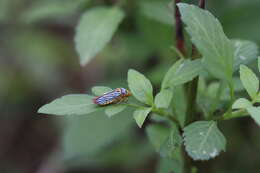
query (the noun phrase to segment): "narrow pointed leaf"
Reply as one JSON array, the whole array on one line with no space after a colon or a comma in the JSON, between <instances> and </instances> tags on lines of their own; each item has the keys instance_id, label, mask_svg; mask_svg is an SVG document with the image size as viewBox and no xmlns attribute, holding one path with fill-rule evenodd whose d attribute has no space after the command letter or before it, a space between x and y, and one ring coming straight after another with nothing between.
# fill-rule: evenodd
<instances>
[{"instance_id":1,"label":"narrow pointed leaf","mask_svg":"<svg viewBox=\"0 0 260 173\"><path fill-rule=\"evenodd\" d=\"M55 100L50 103L43 106L38 110L38 113L50 114L57 115L85 115L102 109L102 107L100 107L94 104L92 100L93 96L92 96L85 94L74 94L72 95L67 95L62 97Z\"/></svg>"},{"instance_id":2,"label":"narrow pointed leaf","mask_svg":"<svg viewBox=\"0 0 260 173\"><path fill-rule=\"evenodd\" d=\"M201 60L196 60L192 61L188 60L182 61L184 60L179 60L169 69L164 78L162 84L162 89L175 86L180 85L192 80L194 77L198 76L202 69L202 67Z\"/></svg>"},{"instance_id":3,"label":"narrow pointed leaf","mask_svg":"<svg viewBox=\"0 0 260 173\"><path fill-rule=\"evenodd\" d=\"M260 127L260 107L250 107L248 108L247 109L247 110L250 115Z\"/></svg>"},{"instance_id":4,"label":"narrow pointed leaf","mask_svg":"<svg viewBox=\"0 0 260 173\"><path fill-rule=\"evenodd\" d=\"M252 70L247 67L243 65L241 65L240 68L240 78L242 82L244 87L252 99L254 99L257 95L259 88L259 80Z\"/></svg>"},{"instance_id":5,"label":"narrow pointed leaf","mask_svg":"<svg viewBox=\"0 0 260 173\"><path fill-rule=\"evenodd\" d=\"M189 155L191 157L195 160L208 160L208 159L216 157L220 152L225 150L226 144L226 140L222 133L219 130L215 121L198 121L191 124L184 128L184 142L185 148Z\"/></svg>"},{"instance_id":6,"label":"narrow pointed leaf","mask_svg":"<svg viewBox=\"0 0 260 173\"><path fill-rule=\"evenodd\" d=\"M80 65L86 65L97 53L103 49L106 44L110 41L113 35L118 27L124 16L124 14L122 10L116 7L97 7L87 11L87 12L83 14L81 18L77 27L75 39L76 45L76 49L80 57Z\"/></svg>"},{"instance_id":7,"label":"narrow pointed leaf","mask_svg":"<svg viewBox=\"0 0 260 173\"><path fill-rule=\"evenodd\" d=\"M139 127L141 128L146 118L152 109L153 108L139 108L135 110L134 115L133 115L136 122Z\"/></svg>"},{"instance_id":8,"label":"narrow pointed leaf","mask_svg":"<svg viewBox=\"0 0 260 173\"><path fill-rule=\"evenodd\" d=\"M144 104L152 105L153 103L153 88L151 82L142 74L135 70L131 69L128 72L128 84L131 91L134 97L141 102L146 103Z\"/></svg>"}]
</instances>

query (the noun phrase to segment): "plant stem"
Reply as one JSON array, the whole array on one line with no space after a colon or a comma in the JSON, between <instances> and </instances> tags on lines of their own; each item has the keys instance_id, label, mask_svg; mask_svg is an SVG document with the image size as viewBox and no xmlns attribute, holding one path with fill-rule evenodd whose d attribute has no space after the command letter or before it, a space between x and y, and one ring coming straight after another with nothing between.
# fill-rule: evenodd
<instances>
[{"instance_id":1,"label":"plant stem","mask_svg":"<svg viewBox=\"0 0 260 173\"><path fill-rule=\"evenodd\" d=\"M193 121L194 119L194 115L196 111L195 109L196 109L197 90L198 86L198 77L196 77L188 84L188 88L187 93L188 91L187 100L187 109L185 121L185 124L187 124ZM195 46L192 43L192 52L191 59L193 60L199 58L200 56ZM200 0L199 3L199 7L203 9L205 8L205 0Z\"/></svg>"},{"instance_id":2,"label":"plant stem","mask_svg":"<svg viewBox=\"0 0 260 173\"><path fill-rule=\"evenodd\" d=\"M180 127L180 124L178 120L172 115L162 109L153 108L152 111L153 112L161 116L165 117L169 119L173 122L178 126Z\"/></svg>"},{"instance_id":3,"label":"plant stem","mask_svg":"<svg viewBox=\"0 0 260 173\"><path fill-rule=\"evenodd\" d=\"M235 118L243 117L248 115L247 111L244 109L240 109L242 110L235 111L231 113L231 114L227 112L228 113L225 113L222 117L223 120L227 120Z\"/></svg>"},{"instance_id":4,"label":"plant stem","mask_svg":"<svg viewBox=\"0 0 260 173\"><path fill-rule=\"evenodd\" d=\"M177 3L181 2L181 0L173 0L173 2L175 5L175 18L176 34L176 46L179 51L184 55L185 55L184 38L183 32L183 28L181 18L180 12L178 8Z\"/></svg>"},{"instance_id":5,"label":"plant stem","mask_svg":"<svg viewBox=\"0 0 260 173\"><path fill-rule=\"evenodd\" d=\"M199 7L203 9L205 9L205 1L207 0L199 0Z\"/></svg>"}]
</instances>

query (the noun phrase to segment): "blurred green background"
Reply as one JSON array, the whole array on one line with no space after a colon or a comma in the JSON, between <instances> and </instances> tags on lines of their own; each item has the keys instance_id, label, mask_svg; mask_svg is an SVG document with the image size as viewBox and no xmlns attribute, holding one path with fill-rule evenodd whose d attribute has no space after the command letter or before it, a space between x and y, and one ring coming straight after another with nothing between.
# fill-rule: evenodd
<instances>
[{"instance_id":1,"label":"blurred green background","mask_svg":"<svg viewBox=\"0 0 260 173\"><path fill-rule=\"evenodd\" d=\"M65 94L89 92L91 87L97 85L109 86L113 88L121 86L126 88L126 76L128 68L133 68L145 74L158 89L163 76L168 68L176 59L176 54L169 48L175 41L172 13L171 15L170 0L127 0L123 8L127 15L112 40L91 62L84 67L80 66L74 43L75 29L81 14L95 6L110 6L117 2L116 0L0 0L0 142L0 173L7 173L99 173L103 172L110 173L148 173L159 172L159 158L153 150L143 130L135 126L130 109L109 119L101 112L86 116L74 117L60 117L37 114L37 108ZM260 134L257 125L249 118L242 119L223 122L219 125L228 141L227 151L209 162L195 162L196 166L203 172L212 173L260 173ZM220 0L206 2L206 8L214 14L221 22L228 37L250 40L260 45L260 12L260 0ZM184 2L197 4L197 1L184 0ZM251 67L255 66L254 62Z\"/></svg>"}]
</instances>

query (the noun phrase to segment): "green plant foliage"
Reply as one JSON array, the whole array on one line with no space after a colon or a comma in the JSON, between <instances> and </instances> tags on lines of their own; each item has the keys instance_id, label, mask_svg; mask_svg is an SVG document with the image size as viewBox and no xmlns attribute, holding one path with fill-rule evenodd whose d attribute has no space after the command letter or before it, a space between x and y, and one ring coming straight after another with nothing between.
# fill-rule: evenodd
<instances>
[{"instance_id":1,"label":"green plant foliage","mask_svg":"<svg viewBox=\"0 0 260 173\"><path fill-rule=\"evenodd\" d=\"M36 0L26 12L22 14L21 19L23 21L29 23L40 21L46 19L57 19L61 17L66 17L73 14L74 13L78 10L80 6L83 2L87 2L89 0L84 0L68 1L68 0L64 2L64 0L44 1L39 1Z\"/></svg>"},{"instance_id":2,"label":"green plant foliage","mask_svg":"<svg viewBox=\"0 0 260 173\"><path fill-rule=\"evenodd\" d=\"M148 125L145 130L149 140L155 149L155 151L160 152L161 147L168 138L169 134L169 129L161 125L157 124L150 124L152 125Z\"/></svg>"},{"instance_id":3,"label":"green plant foliage","mask_svg":"<svg viewBox=\"0 0 260 173\"><path fill-rule=\"evenodd\" d=\"M243 64L247 64L251 62L256 59L257 59L258 52L258 48L256 44L254 42L242 40L232 40L233 43L235 48L234 70L238 70L240 65Z\"/></svg>"},{"instance_id":4,"label":"green plant foliage","mask_svg":"<svg viewBox=\"0 0 260 173\"><path fill-rule=\"evenodd\" d=\"M152 105L153 103L153 88L151 82L142 74L132 69L131 68L128 72L128 84L131 91L134 97L141 102L146 103L144 104Z\"/></svg>"},{"instance_id":5,"label":"green plant foliage","mask_svg":"<svg viewBox=\"0 0 260 173\"><path fill-rule=\"evenodd\" d=\"M104 94L105 93L112 91L112 89L108 87L100 86L96 86L91 89L92 93L98 96L100 96Z\"/></svg>"},{"instance_id":6,"label":"green plant foliage","mask_svg":"<svg viewBox=\"0 0 260 173\"><path fill-rule=\"evenodd\" d=\"M173 88L173 93L174 99L173 97L172 105L175 109L174 110L175 115L176 113L177 118L179 121L182 127L184 126L185 116L187 107L187 103L185 95L184 88L181 86L177 86Z\"/></svg>"},{"instance_id":7,"label":"green plant foliage","mask_svg":"<svg viewBox=\"0 0 260 173\"><path fill-rule=\"evenodd\" d=\"M252 103L246 99L244 98L240 98L238 99L233 103L232 108L233 109L245 109L252 106Z\"/></svg>"},{"instance_id":8,"label":"green plant foliage","mask_svg":"<svg viewBox=\"0 0 260 173\"><path fill-rule=\"evenodd\" d=\"M214 76L221 79L225 79L231 83L233 71L234 47L232 43L226 36L223 31L223 29L220 23L212 14L205 10L200 9L200 8L193 5L183 4L185 3L179 3L178 6L181 13L181 17L183 21L186 25L186 29L190 36L191 36L191 40L195 45L199 51L203 56L203 63L208 71Z\"/></svg>"},{"instance_id":9,"label":"green plant foliage","mask_svg":"<svg viewBox=\"0 0 260 173\"><path fill-rule=\"evenodd\" d=\"M94 97L86 94L73 94L71 95L67 95L62 97L55 100L50 103L43 106L38 110L38 113L50 114L57 115L85 115L102 109L102 107L100 107L94 104L92 100L93 98Z\"/></svg>"},{"instance_id":10,"label":"green plant foliage","mask_svg":"<svg viewBox=\"0 0 260 173\"><path fill-rule=\"evenodd\" d=\"M260 127L260 107L248 107L247 110L251 116Z\"/></svg>"},{"instance_id":11,"label":"green plant foliage","mask_svg":"<svg viewBox=\"0 0 260 173\"><path fill-rule=\"evenodd\" d=\"M247 67L243 65L241 65L240 68L240 78L242 82L244 87L252 99L254 99L257 95L259 88L259 80L252 70Z\"/></svg>"},{"instance_id":12,"label":"green plant foliage","mask_svg":"<svg viewBox=\"0 0 260 173\"><path fill-rule=\"evenodd\" d=\"M190 81L200 73L202 69L201 61L199 60L193 60L195 61L187 60L179 60L169 69L164 78L162 84L162 89L167 88L183 84L189 81Z\"/></svg>"},{"instance_id":13,"label":"green plant foliage","mask_svg":"<svg viewBox=\"0 0 260 173\"><path fill-rule=\"evenodd\" d=\"M155 100L155 106L158 108L168 108L172 99L173 95L173 92L169 89L163 89L156 95Z\"/></svg>"},{"instance_id":14,"label":"green plant foliage","mask_svg":"<svg viewBox=\"0 0 260 173\"><path fill-rule=\"evenodd\" d=\"M208 160L208 159L216 157L220 152L220 151L225 150L226 144L226 140L222 133L221 133L217 127L217 126L216 122L212 121L198 121L189 125L184 128L184 142L185 148L189 155L191 157L195 160Z\"/></svg>"},{"instance_id":15,"label":"green plant foliage","mask_svg":"<svg viewBox=\"0 0 260 173\"><path fill-rule=\"evenodd\" d=\"M81 65L85 65L100 51L104 48L104 47L111 39L116 30L123 19L124 15L123 11L116 7L97 7L87 11L86 13L82 15L76 30L75 42L76 44L76 49L80 57L80 61Z\"/></svg>"},{"instance_id":16,"label":"green plant foliage","mask_svg":"<svg viewBox=\"0 0 260 173\"><path fill-rule=\"evenodd\" d=\"M105 109L105 113L106 113L108 117L110 117L123 111L127 106L122 104L118 104L109 106Z\"/></svg>"},{"instance_id":17,"label":"green plant foliage","mask_svg":"<svg viewBox=\"0 0 260 173\"><path fill-rule=\"evenodd\" d=\"M183 171L183 161L181 160L165 158L160 158L160 161L157 169L157 173L168 173L172 172L177 173L182 173ZM176 157L177 156L181 157L181 153L176 153Z\"/></svg>"},{"instance_id":18,"label":"green plant foliage","mask_svg":"<svg viewBox=\"0 0 260 173\"><path fill-rule=\"evenodd\" d=\"M110 119L105 116L102 112L96 112L88 116L71 116L64 119L67 125L65 131L63 138L62 137L64 152L64 160L69 161L69 159L72 159L74 164L81 161L87 161L87 158L91 156L97 152L101 152L104 147L110 144L114 141L126 135L130 135L133 122L131 119L130 112L126 112L123 116L116 116ZM83 155L84 157L78 157ZM87 155L88 157L85 157Z\"/></svg>"},{"instance_id":19,"label":"green plant foliage","mask_svg":"<svg viewBox=\"0 0 260 173\"><path fill-rule=\"evenodd\" d=\"M168 3L167 1L161 2L163 1L152 1L148 0L150 1L138 1L140 2L139 7L140 5L140 10L143 15L147 17L155 20L162 23L170 25L173 25L174 20L173 19L173 15L174 13L173 8L168 8Z\"/></svg>"},{"instance_id":20,"label":"green plant foliage","mask_svg":"<svg viewBox=\"0 0 260 173\"><path fill-rule=\"evenodd\" d=\"M254 100L254 101L259 103L260 101L260 91L257 96Z\"/></svg>"},{"instance_id":21,"label":"green plant foliage","mask_svg":"<svg viewBox=\"0 0 260 173\"><path fill-rule=\"evenodd\" d=\"M149 107L145 108L147 107L141 107L143 108L139 108L135 110L133 116L138 126L141 128L146 118L152 109L153 108L147 108Z\"/></svg>"},{"instance_id":22,"label":"green plant foliage","mask_svg":"<svg viewBox=\"0 0 260 173\"><path fill-rule=\"evenodd\" d=\"M174 152L181 146L182 142L182 137L180 136L179 129L175 126L174 125L171 129L167 138L160 146L160 156L163 157L167 157L172 159L176 156L173 155L177 153Z\"/></svg>"}]
</instances>

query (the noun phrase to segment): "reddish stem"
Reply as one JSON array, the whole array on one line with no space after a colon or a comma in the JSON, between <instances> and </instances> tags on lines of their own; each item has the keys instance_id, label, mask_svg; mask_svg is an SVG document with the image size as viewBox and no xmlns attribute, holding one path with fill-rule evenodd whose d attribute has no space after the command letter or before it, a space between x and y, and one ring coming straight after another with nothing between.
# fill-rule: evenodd
<instances>
[{"instance_id":1,"label":"reddish stem","mask_svg":"<svg viewBox=\"0 0 260 173\"><path fill-rule=\"evenodd\" d=\"M199 0L199 7L203 9L205 9L205 0Z\"/></svg>"},{"instance_id":2,"label":"reddish stem","mask_svg":"<svg viewBox=\"0 0 260 173\"><path fill-rule=\"evenodd\" d=\"M181 2L181 0L174 0L175 6L175 16L176 32L176 46L179 51L184 55L185 55L184 40L183 30L181 18L180 12L178 8L177 3Z\"/></svg>"}]
</instances>

